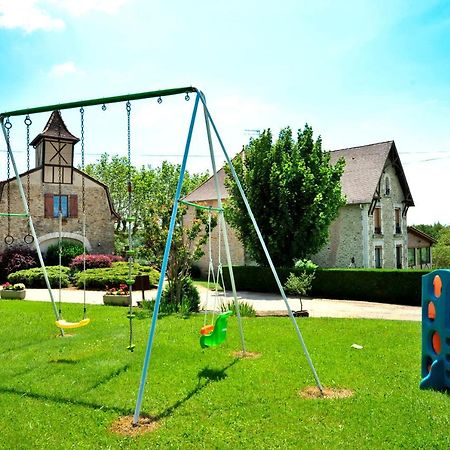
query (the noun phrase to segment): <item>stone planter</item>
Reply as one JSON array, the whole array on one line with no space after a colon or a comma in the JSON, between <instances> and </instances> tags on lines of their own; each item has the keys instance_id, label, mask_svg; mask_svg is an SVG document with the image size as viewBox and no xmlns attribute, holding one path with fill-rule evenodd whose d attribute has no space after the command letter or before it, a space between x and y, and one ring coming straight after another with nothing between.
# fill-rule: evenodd
<instances>
[{"instance_id":1,"label":"stone planter","mask_svg":"<svg viewBox=\"0 0 450 450\"><path fill-rule=\"evenodd\" d=\"M103 301L104 305L123 306L129 306L129 302L130 296L124 295L112 295L104 294L103 297Z\"/></svg>"},{"instance_id":2,"label":"stone planter","mask_svg":"<svg viewBox=\"0 0 450 450\"><path fill-rule=\"evenodd\" d=\"M26 295L26 290L16 290L2 289L0 292L0 298L3 299L24 299Z\"/></svg>"}]
</instances>

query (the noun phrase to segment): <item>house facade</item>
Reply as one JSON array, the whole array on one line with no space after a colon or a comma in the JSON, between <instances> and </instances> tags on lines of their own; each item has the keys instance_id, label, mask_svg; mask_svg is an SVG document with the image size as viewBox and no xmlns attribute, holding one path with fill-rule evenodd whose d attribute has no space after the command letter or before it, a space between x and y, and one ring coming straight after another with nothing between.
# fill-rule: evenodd
<instances>
[{"instance_id":1,"label":"house facade","mask_svg":"<svg viewBox=\"0 0 450 450\"><path fill-rule=\"evenodd\" d=\"M312 260L322 267L399 268L408 268L408 248L407 215L408 209L414 204L401 163L394 141L385 142L330 152L332 165L341 157L345 159L345 169L341 180L343 193L348 203L340 209L338 217L331 223L328 242L319 253L313 256Z\"/></svg>"},{"instance_id":2,"label":"house facade","mask_svg":"<svg viewBox=\"0 0 450 450\"><path fill-rule=\"evenodd\" d=\"M62 215L61 237L65 240L80 242L85 244L88 251L92 253L112 253L114 249L114 224L118 217L114 209L106 186L74 167L74 147L79 140L68 131L59 111L53 111L43 131L31 143L35 150L36 167L20 175L41 250L45 253L49 246L58 242L60 233L59 216L60 211ZM32 245L27 218L13 217L0 217L0 252L10 245ZM0 182L0 213L23 213L24 209L15 177ZM83 233L83 216L85 216L86 233Z\"/></svg>"},{"instance_id":3,"label":"house facade","mask_svg":"<svg viewBox=\"0 0 450 450\"><path fill-rule=\"evenodd\" d=\"M343 193L348 202L340 209L338 217L332 222L329 231L329 240L320 252L312 256L312 260L322 267L401 268L408 268L408 246L407 217L408 209L414 204L394 141L389 141L357 147L332 151L330 161L334 165L340 157L345 159L345 168L341 181ZM188 195L185 200L217 207L217 195L215 190L213 176L202 185ZM234 230L228 227L231 256L234 265L245 265L252 264ZM229 195L224 184L225 172L221 168L217 173L221 198L225 203ZM219 237L215 229L212 234L212 252L213 262L217 263ZM209 258L206 254L198 263L202 271L207 271ZM189 211L186 217L187 222L192 220L193 211ZM223 242L221 252L223 256Z\"/></svg>"}]
</instances>

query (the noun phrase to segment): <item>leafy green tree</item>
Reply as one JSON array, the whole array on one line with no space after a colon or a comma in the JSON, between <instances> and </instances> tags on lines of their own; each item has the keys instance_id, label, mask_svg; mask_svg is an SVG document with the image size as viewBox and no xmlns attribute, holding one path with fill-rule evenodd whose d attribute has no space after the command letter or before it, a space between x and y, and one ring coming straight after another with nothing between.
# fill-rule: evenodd
<instances>
[{"instance_id":1,"label":"leafy green tree","mask_svg":"<svg viewBox=\"0 0 450 450\"><path fill-rule=\"evenodd\" d=\"M85 168L86 173L104 184L108 187L111 199L115 210L123 220L117 221L117 231L126 230L126 218L128 215L128 185L127 183L130 169L131 178L135 178L136 170L134 166L129 167L128 162L126 157L121 157L117 155L112 156L110 161L110 155L106 153L101 156L99 161L93 164L89 164Z\"/></svg>"},{"instance_id":2,"label":"leafy green tree","mask_svg":"<svg viewBox=\"0 0 450 450\"><path fill-rule=\"evenodd\" d=\"M132 192L132 215L136 218L133 229L133 245L138 251L139 257L157 267L161 266L164 249L167 238L175 193L180 173L180 166L164 161L160 167L154 168L143 166L137 170L134 166L129 167L126 158L104 154L97 163L88 165L85 172L108 186L115 210L122 218L117 227L115 239L117 253L124 254L127 247L127 237L126 218L128 214L128 177L131 176ZM204 213L198 212L193 224L187 229L183 222L187 207L179 205L169 261L167 275L168 285L164 297L168 303L167 308L171 311L178 311L182 306L182 295L192 291L188 280L190 268L203 254L202 248L207 238L206 228L207 224ZM208 173L192 174L185 172L181 195L185 195L196 188L208 178Z\"/></svg>"},{"instance_id":3,"label":"leafy green tree","mask_svg":"<svg viewBox=\"0 0 450 450\"><path fill-rule=\"evenodd\" d=\"M338 214L339 208L346 203L342 194L340 181L344 168L344 159L339 160L333 167L330 163L330 154L322 150L321 137L314 141L312 128L306 124L304 130L298 130L297 139L293 140L291 128L287 127L280 132L278 139L274 143L270 129L263 132L258 138L251 140L240 155L233 160L235 168L275 265L282 266L291 266L294 259L302 259L316 253L327 241L329 225ZM226 215L228 220L235 229L249 254L258 264L267 265L267 261L236 184L226 168L228 176L226 182L230 197L226 207Z\"/></svg>"},{"instance_id":4,"label":"leafy green tree","mask_svg":"<svg viewBox=\"0 0 450 450\"><path fill-rule=\"evenodd\" d=\"M146 191L148 196L145 202L146 206L142 219L143 228L142 237L142 243L145 248L146 257L156 265L160 267L168 233L174 198L178 180L180 173L180 166L171 164L167 162L163 162L161 167L154 169L151 174L141 171L138 175L139 181L134 189ZM197 187L209 177L208 173L194 174L185 172L181 195L186 195ZM177 217L177 228L183 228L183 217L187 210L180 205Z\"/></svg>"},{"instance_id":5,"label":"leafy green tree","mask_svg":"<svg viewBox=\"0 0 450 450\"><path fill-rule=\"evenodd\" d=\"M190 305L188 311L194 312L198 310L198 303L189 298L192 288L186 290L186 287L191 285L190 273L192 265L202 257L204 253L203 248L207 241L208 237L208 215L203 211L196 209L194 219L190 227L183 226L183 219L186 214L187 209L184 205L180 205L179 212L177 218L177 226L174 231L166 276L167 282L163 299L165 303L165 310L172 311L179 311L183 309L184 304ZM216 225L216 220L213 216L211 219L211 231Z\"/></svg>"},{"instance_id":6,"label":"leafy green tree","mask_svg":"<svg viewBox=\"0 0 450 450\"><path fill-rule=\"evenodd\" d=\"M433 261L433 266L441 268L450 268L450 226L442 226L442 227L437 237L437 241L436 246L432 247Z\"/></svg>"},{"instance_id":7,"label":"leafy green tree","mask_svg":"<svg viewBox=\"0 0 450 450\"><path fill-rule=\"evenodd\" d=\"M431 225L423 224L415 225L414 227L423 232L427 234L437 240L438 240L440 232L444 229L446 228L444 224L443 226L440 222L438 222Z\"/></svg>"}]
</instances>

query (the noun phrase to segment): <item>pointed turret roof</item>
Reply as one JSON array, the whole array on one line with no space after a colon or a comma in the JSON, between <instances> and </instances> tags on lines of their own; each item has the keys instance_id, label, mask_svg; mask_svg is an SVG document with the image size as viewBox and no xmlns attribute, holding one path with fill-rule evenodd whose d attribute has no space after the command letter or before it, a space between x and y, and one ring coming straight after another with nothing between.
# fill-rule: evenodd
<instances>
[{"instance_id":1,"label":"pointed turret roof","mask_svg":"<svg viewBox=\"0 0 450 450\"><path fill-rule=\"evenodd\" d=\"M55 110L57 111L53 111L43 131L35 137L31 143L32 146L36 146L40 143L42 139L47 138L59 139L75 143L79 142L79 139L69 132L62 118L60 110Z\"/></svg>"}]
</instances>

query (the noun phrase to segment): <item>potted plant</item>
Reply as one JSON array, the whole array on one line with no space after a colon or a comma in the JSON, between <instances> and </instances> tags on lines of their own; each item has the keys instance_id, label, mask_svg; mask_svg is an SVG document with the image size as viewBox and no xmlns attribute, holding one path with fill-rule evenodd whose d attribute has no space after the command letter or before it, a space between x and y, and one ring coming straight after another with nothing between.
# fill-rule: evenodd
<instances>
[{"instance_id":1,"label":"potted plant","mask_svg":"<svg viewBox=\"0 0 450 450\"><path fill-rule=\"evenodd\" d=\"M0 297L3 299L24 299L26 294L25 285L21 283L12 284L8 282L6 282L6 283L2 285L2 289L0 291Z\"/></svg>"},{"instance_id":2,"label":"potted plant","mask_svg":"<svg viewBox=\"0 0 450 450\"><path fill-rule=\"evenodd\" d=\"M309 317L309 312L303 309L302 297L310 290L312 281L314 277L314 273L303 272L298 276L291 272L284 286L287 293L295 295L298 295L300 303L300 311L293 311L294 317Z\"/></svg>"},{"instance_id":3,"label":"potted plant","mask_svg":"<svg viewBox=\"0 0 450 450\"><path fill-rule=\"evenodd\" d=\"M117 287L108 288L103 296L103 303L106 305L129 306L130 298L130 292L127 284L122 283Z\"/></svg>"}]
</instances>

